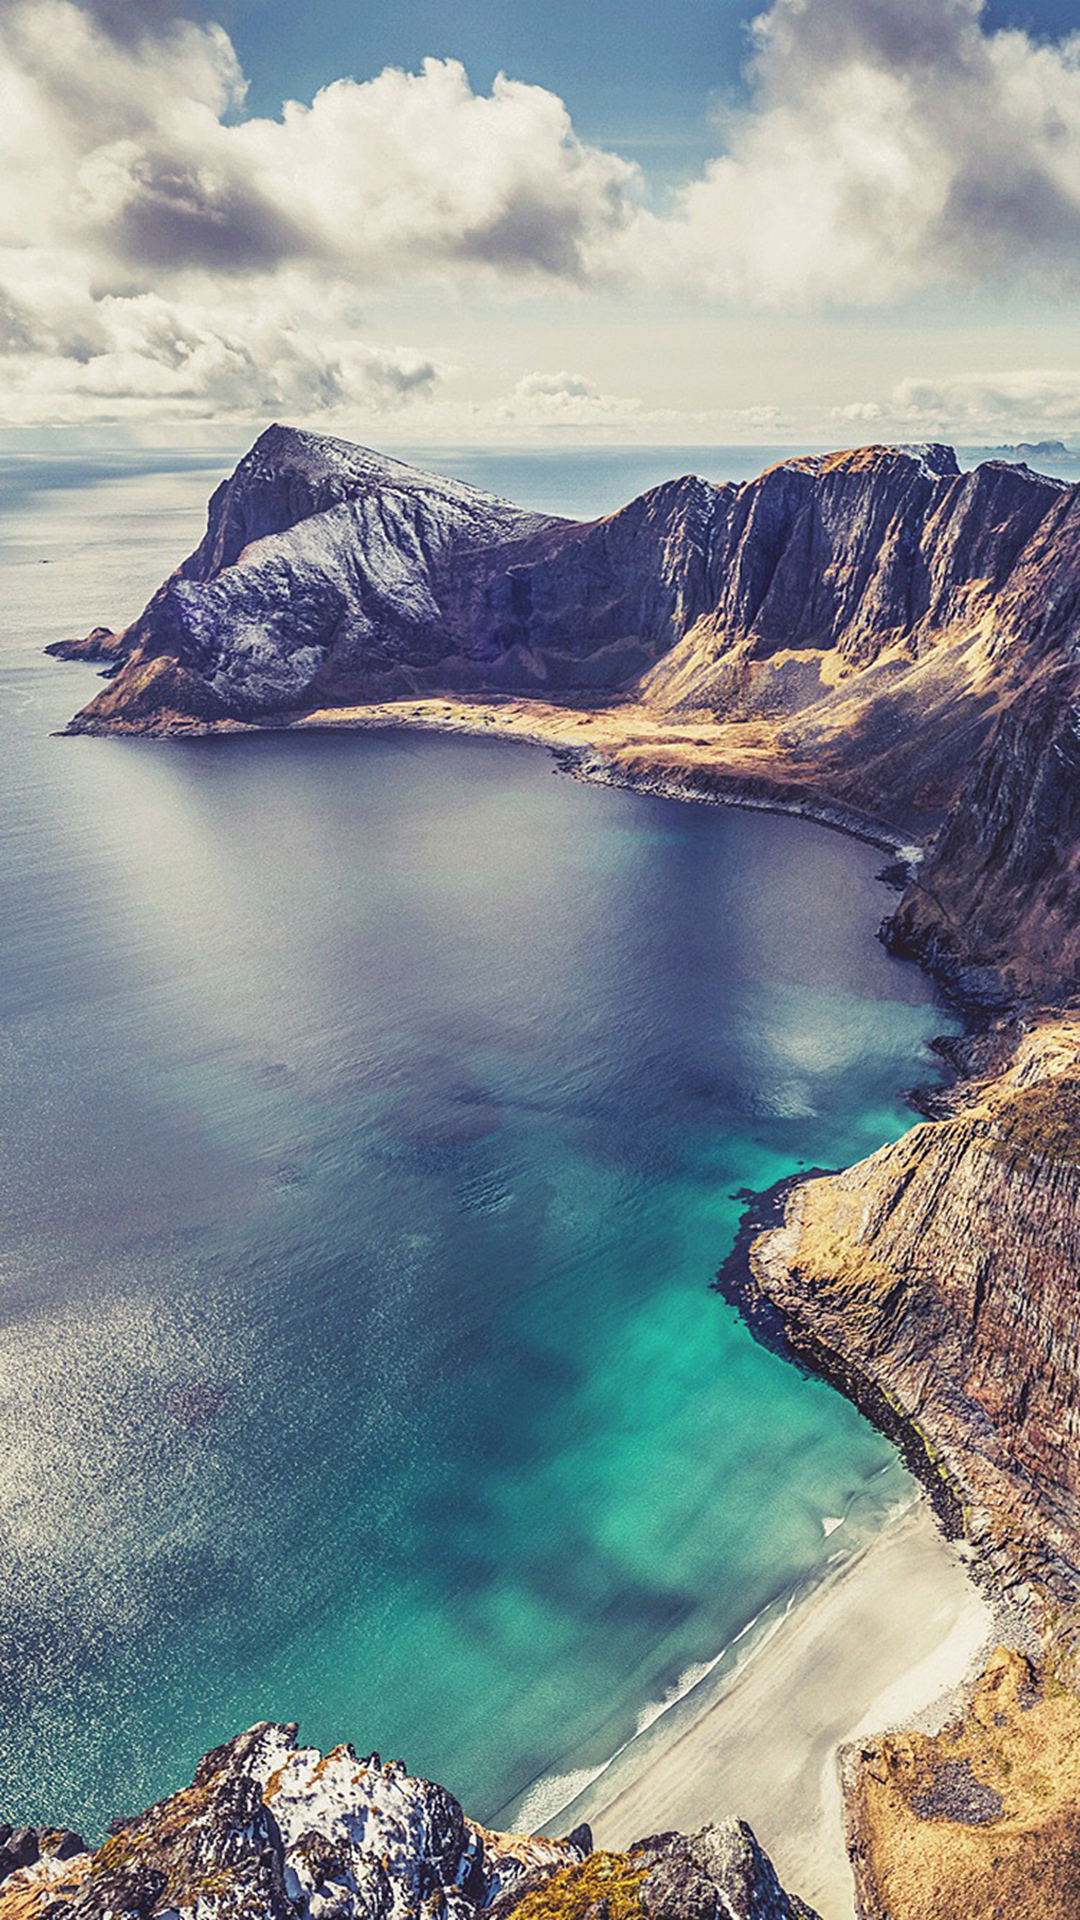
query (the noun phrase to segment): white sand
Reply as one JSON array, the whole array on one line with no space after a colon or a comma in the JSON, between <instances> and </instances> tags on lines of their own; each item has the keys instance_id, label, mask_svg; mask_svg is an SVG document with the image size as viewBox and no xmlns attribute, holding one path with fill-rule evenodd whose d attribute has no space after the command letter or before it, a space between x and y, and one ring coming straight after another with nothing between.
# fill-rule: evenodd
<instances>
[{"instance_id":1,"label":"white sand","mask_svg":"<svg viewBox=\"0 0 1080 1920\"><path fill-rule=\"evenodd\" d=\"M687 1831L731 1814L747 1819L772 1857L783 1882L830 1920L852 1920L854 1892L843 1842L841 1803L836 1764L838 1748L854 1737L912 1723L963 1683L994 1638L993 1616L921 1499L866 1547L849 1558L807 1595L719 1689L707 1694L696 1717L672 1716L666 1740L663 1721L627 1750L552 1824L564 1833L581 1818L591 1823L597 1845L619 1848L649 1833L672 1829Z\"/></svg>"}]
</instances>

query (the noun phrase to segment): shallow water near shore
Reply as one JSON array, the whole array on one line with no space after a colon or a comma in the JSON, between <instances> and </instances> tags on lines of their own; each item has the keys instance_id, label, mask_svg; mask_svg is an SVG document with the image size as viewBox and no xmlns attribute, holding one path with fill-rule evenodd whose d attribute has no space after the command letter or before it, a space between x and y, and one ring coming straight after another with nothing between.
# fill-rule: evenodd
<instances>
[{"instance_id":1,"label":"shallow water near shore","mask_svg":"<svg viewBox=\"0 0 1080 1920\"><path fill-rule=\"evenodd\" d=\"M93 672L41 658L46 640L127 616L198 535L212 472L127 458L74 484L19 466L0 523L6 595L0 681L4 839L0 862L0 1202L6 1227L0 1279L0 1814L89 1830L183 1783L203 1749L257 1718L298 1719L304 1739L375 1747L444 1782L481 1818L540 1781L594 1769L771 1603L894 1505L908 1483L889 1446L841 1398L759 1347L708 1284L732 1242L745 1189L863 1154L911 1123L899 1090L932 1073L924 1042L951 1024L922 975L885 955L874 934L888 902L875 849L794 819L702 808L573 782L536 749L399 733L145 743L48 737L95 689Z\"/></svg>"}]
</instances>

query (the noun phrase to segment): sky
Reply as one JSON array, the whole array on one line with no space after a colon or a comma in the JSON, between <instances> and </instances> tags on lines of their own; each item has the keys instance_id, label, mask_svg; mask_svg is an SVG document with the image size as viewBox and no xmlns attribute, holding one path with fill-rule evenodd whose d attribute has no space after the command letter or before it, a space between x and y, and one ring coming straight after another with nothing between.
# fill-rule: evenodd
<instances>
[{"instance_id":1,"label":"sky","mask_svg":"<svg viewBox=\"0 0 1080 1920\"><path fill-rule=\"evenodd\" d=\"M1080 9L1052 0L772 0L759 10L727 0L401 0L190 0L3 0L0 15L0 436L9 444L234 444L274 417L377 444L847 444L868 439L948 439L971 445L1080 434Z\"/></svg>"}]
</instances>

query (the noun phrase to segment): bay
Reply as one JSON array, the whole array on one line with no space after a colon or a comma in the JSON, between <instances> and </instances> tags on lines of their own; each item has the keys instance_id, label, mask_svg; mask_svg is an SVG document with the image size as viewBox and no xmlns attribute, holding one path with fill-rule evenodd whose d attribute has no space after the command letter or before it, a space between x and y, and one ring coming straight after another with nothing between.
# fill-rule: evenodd
<instances>
[{"instance_id":1,"label":"bay","mask_svg":"<svg viewBox=\"0 0 1080 1920\"><path fill-rule=\"evenodd\" d=\"M61 1819L88 1831L183 1782L203 1750L256 1718L298 1719L304 1739L379 1748L448 1785L481 1818L541 1780L595 1767L759 1613L910 1493L890 1447L839 1397L758 1346L708 1284L731 1244L747 1189L865 1153L911 1123L900 1090L931 1072L925 1042L951 1024L922 975L883 953L875 929L888 903L876 850L799 820L697 807L577 784L531 748L395 733L161 743L51 737L94 688L92 671L41 657L46 640L129 615L197 535L214 474L200 455L3 463L4 629L0 654L0 1210L0 1811L17 1820ZM635 490L629 455L618 472L574 453L467 473L525 501L589 513Z\"/></svg>"}]
</instances>

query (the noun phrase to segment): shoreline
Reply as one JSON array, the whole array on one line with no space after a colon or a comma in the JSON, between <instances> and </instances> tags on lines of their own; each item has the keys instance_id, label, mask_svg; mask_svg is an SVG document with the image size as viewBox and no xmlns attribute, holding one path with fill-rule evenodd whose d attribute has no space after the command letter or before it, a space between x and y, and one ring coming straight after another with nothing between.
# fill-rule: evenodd
<instances>
[{"instance_id":1,"label":"shoreline","mask_svg":"<svg viewBox=\"0 0 1080 1920\"><path fill-rule=\"evenodd\" d=\"M548 1813L542 1791L561 1784L557 1774L543 1776L493 1818L549 1833L589 1821L598 1847L619 1849L647 1833L673 1828L689 1831L729 1815L748 1817L779 1872L827 1920L853 1920L854 1882L846 1850L841 1753L854 1738L917 1722L936 1727L967 1689L994 1640L995 1609L946 1534L958 1531L922 1462L914 1462L896 1429L824 1358L783 1342L789 1362L824 1375L888 1437L921 1483L911 1504L878 1521L873 1532L768 1605L683 1688L654 1707L653 1716L599 1767L566 1774L567 1798ZM802 818L882 849L909 877L922 860L922 847L896 827L804 786L795 769L777 768L773 741L757 740L746 757L733 752L732 727L642 724L638 714L511 700L412 700L248 722L190 722L151 729L93 728L103 736L179 741L309 731L422 731L545 749L559 772L581 781L688 803L735 807ZM739 1287L721 1289L769 1345ZM752 1212L774 1196L758 1195L743 1220L750 1230ZM725 1267L745 1256L742 1232ZM934 975L920 954L902 956ZM948 1001L962 1000L937 974ZM903 1597L902 1619L892 1604L898 1591Z\"/></svg>"},{"instance_id":2,"label":"shoreline","mask_svg":"<svg viewBox=\"0 0 1080 1920\"><path fill-rule=\"evenodd\" d=\"M785 764L771 731L759 722L717 722L709 717L661 720L652 712L626 705L594 708L549 703L524 696L453 698L423 696L412 699L271 715L255 720L197 720L180 717L153 725L69 723L57 736L181 741L288 733L334 731L414 730L532 745L550 751L563 771L587 783L649 793L659 798L786 814L809 819L877 847L913 869L922 859L922 846L914 833L905 833L879 817L814 789L811 768ZM653 765L636 766L621 755L653 757Z\"/></svg>"},{"instance_id":3,"label":"shoreline","mask_svg":"<svg viewBox=\"0 0 1080 1920\"><path fill-rule=\"evenodd\" d=\"M971 1579L961 1554L945 1540L922 1491L873 1536L840 1558L739 1636L747 1646L717 1674L711 1672L614 1756L597 1776L545 1822L543 1831L590 1823L597 1847L618 1850L649 1833L675 1828L687 1832L729 1816L747 1815L785 1885L794 1885L824 1920L853 1920L854 1884L845 1844L840 1758L844 1748L861 1737L915 1724L935 1729L952 1713L999 1634L997 1611Z\"/></svg>"}]
</instances>

